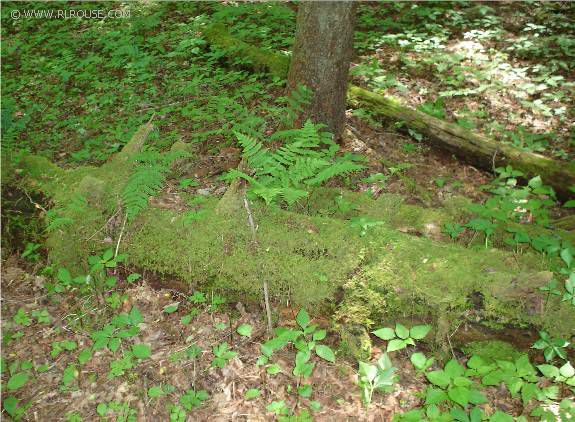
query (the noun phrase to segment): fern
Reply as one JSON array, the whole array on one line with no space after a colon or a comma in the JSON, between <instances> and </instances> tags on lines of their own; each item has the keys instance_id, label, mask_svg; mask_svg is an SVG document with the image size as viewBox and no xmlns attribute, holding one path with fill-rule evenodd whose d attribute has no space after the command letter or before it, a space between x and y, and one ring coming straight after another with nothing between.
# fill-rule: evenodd
<instances>
[{"instance_id":1,"label":"fern","mask_svg":"<svg viewBox=\"0 0 575 422\"><path fill-rule=\"evenodd\" d=\"M134 156L135 166L133 173L130 176L122 192L122 197L128 221L132 221L141 211L147 207L149 197L154 195L163 187L166 177L171 165L174 160L188 156L186 152L176 151L162 154L158 151L153 149L147 149Z\"/></svg>"},{"instance_id":2,"label":"fern","mask_svg":"<svg viewBox=\"0 0 575 422\"><path fill-rule=\"evenodd\" d=\"M244 178L250 185L250 193L263 199L268 204L286 202L289 206L309 195L308 187L318 186L334 177L346 175L362 169L362 165L357 163L358 158L350 154L338 158L334 158L339 146L333 142L330 135L326 135L320 131L321 126L307 121L301 129L295 129L278 132L271 138L284 140L284 144L274 151L264 147L263 143L252 137L239 133L235 133L239 143L243 150L243 155L252 171L250 175L238 170L233 170L228 173L226 179Z\"/></svg>"}]
</instances>

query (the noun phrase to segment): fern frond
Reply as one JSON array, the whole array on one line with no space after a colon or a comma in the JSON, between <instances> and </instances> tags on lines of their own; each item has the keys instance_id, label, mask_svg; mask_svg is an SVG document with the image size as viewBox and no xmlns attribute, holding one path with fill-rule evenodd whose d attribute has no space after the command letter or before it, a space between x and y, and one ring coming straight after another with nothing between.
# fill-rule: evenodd
<instances>
[{"instance_id":1,"label":"fern frond","mask_svg":"<svg viewBox=\"0 0 575 422\"><path fill-rule=\"evenodd\" d=\"M289 168L288 173L289 178L293 184L297 185L304 180L313 177L318 174L320 170L330 165L329 161L320 158L310 157L298 158L292 167Z\"/></svg>"},{"instance_id":2,"label":"fern frond","mask_svg":"<svg viewBox=\"0 0 575 422\"><path fill-rule=\"evenodd\" d=\"M304 183L311 186L317 186L334 177L344 175L361 170L365 167L350 161L340 161L333 164L325 168L321 171L314 177L305 181Z\"/></svg>"},{"instance_id":3,"label":"fern frond","mask_svg":"<svg viewBox=\"0 0 575 422\"><path fill-rule=\"evenodd\" d=\"M292 205L299 200L304 198L308 196L309 192L305 190L293 188L283 188L281 194L281 195L284 199L290 206Z\"/></svg>"},{"instance_id":4,"label":"fern frond","mask_svg":"<svg viewBox=\"0 0 575 422\"><path fill-rule=\"evenodd\" d=\"M136 167L135 172L129 177L128 181L123 190L122 197L126 211L127 218L130 222L138 215L140 211L147 207L149 197L155 195L161 188L165 180L165 167L158 165L142 165Z\"/></svg>"}]
</instances>

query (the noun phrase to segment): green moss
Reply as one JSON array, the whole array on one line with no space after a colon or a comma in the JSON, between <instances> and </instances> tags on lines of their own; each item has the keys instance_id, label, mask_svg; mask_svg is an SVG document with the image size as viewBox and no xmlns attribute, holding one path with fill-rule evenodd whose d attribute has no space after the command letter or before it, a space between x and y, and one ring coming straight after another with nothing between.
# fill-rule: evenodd
<instances>
[{"instance_id":1,"label":"green moss","mask_svg":"<svg viewBox=\"0 0 575 422\"><path fill-rule=\"evenodd\" d=\"M316 302L333 297L336 289L343 284L347 277L361 261L359 254L354 252L360 250L361 240L345 222L319 217L309 217L255 205L253 212L258 228L259 243L257 247L252 244L252 236L247 224L245 211L239 209L235 215L214 213L215 201L210 201L205 207L208 217L195 223L185 224L181 215L164 210L148 209L137 221L125 244L133 265L175 275L192 283L237 290L256 296L260 294L263 281L268 281L271 294L277 298L290 298L301 304Z\"/></svg>"},{"instance_id":2,"label":"green moss","mask_svg":"<svg viewBox=\"0 0 575 422\"><path fill-rule=\"evenodd\" d=\"M364 361L369 361L371 357L372 347L371 340L367 331L362 325L356 324L345 324L338 327L337 331L340 336L340 344L339 346L342 353L354 359Z\"/></svg>"},{"instance_id":3,"label":"green moss","mask_svg":"<svg viewBox=\"0 0 575 422\"><path fill-rule=\"evenodd\" d=\"M228 50L228 55L250 61L256 71L261 71L268 70L271 74L282 78L286 78L289 70L289 57L284 55L263 50L237 39L231 36L223 24L215 24L207 27L203 31L209 43L221 48Z\"/></svg>"},{"instance_id":4,"label":"green moss","mask_svg":"<svg viewBox=\"0 0 575 422\"><path fill-rule=\"evenodd\" d=\"M481 341L471 342L462 347L463 352L468 356L477 355L483 358L487 362L494 362L498 360L514 361L522 355L522 354L509 343L497 340L489 340L485 341Z\"/></svg>"}]
</instances>

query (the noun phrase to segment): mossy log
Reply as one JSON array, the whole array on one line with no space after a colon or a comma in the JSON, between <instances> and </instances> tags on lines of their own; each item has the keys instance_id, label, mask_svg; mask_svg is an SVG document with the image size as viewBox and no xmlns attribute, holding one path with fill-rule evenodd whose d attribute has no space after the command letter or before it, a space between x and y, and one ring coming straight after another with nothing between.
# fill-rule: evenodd
<instances>
[{"instance_id":1,"label":"mossy log","mask_svg":"<svg viewBox=\"0 0 575 422\"><path fill-rule=\"evenodd\" d=\"M364 237L342 216L290 211L254 203L251 209L258 225L258 251L254 250L245 210L240 208L224 213L217 213L218 198L210 198L204 206L205 217L198 221L187 221L185 211L150 206L125 228L120 249L129 255L127 265L137 272L150 272L186 282L193 289L221 289L244 300L260 298L262 277L268 281L272 298L302 305L325 306L344 324L377 325L388 324L397 319L413 318L434 323L442 329L440 337L463 320L479 321L495 326L514 325L543 327L554 334L570 335L575 328L575 316L572 307L552 297L548 304L537 289L548 282L552 274L547 271L544 258L537 255L516 255L500 250L484 248L473 250L458 245L403 233L393 228L394 215L406 209L399 200L394 206L392 196L372 210L389 206L389 212L378 214L381 220L388 223L370 228ZM135 151L130 147L102 166L64 170L43 159L33 156L23 157L18 166L23 177L20 182L49 196L54 209L68 221L49 233L46 244L51 264L56 268L63 267L78 275L87 271L86 257L116 245L122 220L119 198L132 166L125 159ZM89 198L84 208L66 207L76 194Z\"/></svg>"},{"instance_id":2,"label":"mossy log","mask_svg":"<svg viewBox=\"0 0 575 422\"><path fill-rule=\"evenodd\" d=\"M521 171L528 177L541 176L545 184L552 186L560 198L567 199L572 195L568 188L575 185L575 162L570 163L562 162L534 153L524 151L504 143L470 131L458 126L403 105L396 100L369 91L351 84L348 90L348 102L351 106L365 108L382 117L404 122L410 127L424 134L428 142L437 147L450 152L462 160L490 172L497 166L511 165ZM251 61L256 70L264 69L277 76L285 79L289 65L289 57L257 48L233 37L222 24L217 24L206 28L204 34L209 43L227 50L229 55Z\"/></svg>"}]
</instances>

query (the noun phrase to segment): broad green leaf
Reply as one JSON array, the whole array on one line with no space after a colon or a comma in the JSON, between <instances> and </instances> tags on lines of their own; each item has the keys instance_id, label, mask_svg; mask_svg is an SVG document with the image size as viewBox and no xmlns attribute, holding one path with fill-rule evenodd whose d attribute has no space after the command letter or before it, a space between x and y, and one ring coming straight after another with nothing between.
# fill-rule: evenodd
<instances>
[{"instance_id":1,"label":"broad green leaf","mask_svg":"<svg viewBox=\"0 0 575 422\"><path fill-rule=\"evenodd\" d=\"M136 281L140 278L141 278L141 275L137 273L132 273L127 277L127 281L128 283L132 283Z\"/></svg>"},{"instance_id":2,"label":"broad green leaf","mask_svg":"<svg viewBox=\"0 0 575 422\"><path fill-rule=\"evenodd\" d=\"M374 380L377 375L377 366L373 365L368 364L370 363L361 362L360 360L359 365L359 374L360 378L364 377L371 382L372 381Z\"/></svg>"},{"instance_id":3,"label":"broad green leaf","mask_svg":"<svg viewBox=\"0 0 575 422\"><path fill-rule=\"evenodd\" d=\"M475 405L478 405L486 403L488 401L484 394L481 391L473 389L470 389L469 394L469 402Z\"/></svg>"},{"instance_id":4,"label":"broad green leaf","mask_svg":"<svg viewBox=\"0 0 575 422\"><path fill-rule=\"evenodd\" d=\"M331 348L325 345L316 345L315 350L316 354L321 358L332 363L335 363L335 355Z\"/></svg>"},{"instance_id":5,"label":"broad green leaf","mask_svg":"<svg viewBox=\"0 0 575 422\"><path fill-rule=\"evenodd\" d=\"M411 328L409 336L414 339L416 340L420 340L426 337L430 330L431 330L431 326L429 325L419 325Z\"/></svg>"},{"instance_id":6,"label":"broad green leaf","mask_svg":"<svg viewBox=\"0 0 575 422\"><path fill-rule=\"evenodd\" d=\"M379 338L387 341L391 340L395 338L395 331L391 328L381 328L372 332L375 336Z\"/></svg>"},{"instance_id":7,"label":"broad green leaf","mask_svg":"<svg viewBox=\"0 0 575 422\"><path fill-rule=\"evenodd\" d=\"M135 357L139 359L146 359L151 356L151 349L149 345L141 343L142 344L134 344L132 347L132 352L134 356Z\"/></svg>"},{"instance_id":8,"label":"broad green leaf","mask_svg":"<svg viewBox=\"0 0 575 422\"><path fill-rule=\"evenodd\" d=\"M489 422L513 422L514 420L515 419L511 416L503 412L498 410L489 418Z\"/></svg>"},{"instance_id":9,"label":"broad green leaf","mask_svg":"<svg viewBox=\"0 0 575 422\"><path fill-rule=\"evenodd\" d=\"M575 370L571 364L572 363L568 362L565 364L560 368L559 369L560 375L566 378L568 378L573 377L575 374Z\"/></svg>"},{"instance_id":10,"label":"broad green leaf","mask_svg":"<svg viewBox=\"0 0 575 422\"><path fill-rule=\"evenodd\" d=\"M327 333L326 330L322 329L315 332L312 337L314 341L320 341L326 338Z\"/></svg>"},{"instance_id":11,"label":"broad green leaf","mask_svg":"<svg viewBox=\"0 0 575 422\"><path fill-rule=\"evenodd\" d=\"M305 309L306 308L301 308L296 317L296 321L301 328L304 329L308 326L310 322L310 318L308 314Z\"/></svg>"},{"instance_id":12,"label":"broad green leaf","mask_svg":"<svg viewBox=\"0 0 575 422\"><path fill-rule=\"evenodd\" d=\"M163 312L168 314L176 312L178 310L180 302L175 302L167 305L163 308Z\"/></svg>"},{"instance_id":13,"label":"broad green leaf","mask_svg":"<svg viewBox=\"0 0 575 422\"><path fill-rule=\"evenodd\" d=\"M131 324L136 326L144 321L143 317L141 313L137 307L133 306L130 312L129 316L130 322Z\"/></svg>"},{"instance_id":14,"label":"broad green leaf","mask_svg":"<svg viewBox=\"0 0 575 422\"><path fill-rule=\"evenodd\" d=\"M108 405L105 403L99 403L97 406L96 411L99 416L105 416L108 411Z\"/></svg>"},{"instance_id":15,"label":"broad green leaf","mask_svg":"<svg viewBox=\"0 0 575 422\"><path fill-rule=\"evenodd\" d=\"M403 349L407 346L404 340L398 339L393 339L388 343L386 352L391 352Z\"/></svg>"},{"instance_id":16,"label":"broad green leaf","mask_svg":"<svg viewBox=\"0 0 575 422\"><path fill-rule=\"evenodd\" d=\"M458 376L453 379L453 383L455 386L466 387L470 386L473 382L469 379L463 376Z\"/></svg>"},{"instance_id":17,"label":"broad green leaf","mask_svg":"<svg viewBox=\"0 0 575 422\"><path fill-rule=\"evenodd\" d=\"M246 400L249 400L254 399L260 396L261 395L261 391L259 389L255 388L251 388L246 391L244 396Z\"/></svg>"},{"instance_id":18,"label":"broad green leaf","mask_svg":"<svg viewBox=\"0 0 575 422\"><path fill-rule=\"evenodd\" d=\"M400 339L406 339L409 337L410 331L403 325L399 323L396 324L395 332Z\"/></svg>"},{"instance_id":19,"label":"broad green leaf","mask_svg":"<svg viewBox=\"0 0 575 422\"><path fill-rule=\"evenodd\" d=\"M427 360L424 354L420 352L416 352L411 355L410 359L415 368L420 370L425 368L425 365Z\"/></svg>"},{"instance_id":20,"label":"broad green leaf","mask_svg":"<svg viewBox=\"0 0 575 422\"><path fill-rule=\"evenodd\" d=\"M150 398L154 398L162 396L165 394L161 386L153 386L148 389L148 397Z\"/></svg>"},{"instance_id":21,"label":"broad green leaf","mask_svg":"<svg viewBox=\"0 0 575 422\"><path fill-rule=\"evenodd\" d=\"M450 378L448 374L442 370L436 370L426 373L426 375L427 379L433 384L438 386L444 388L448 386L450 382Z\"/></svg>"},{"instance_id":22,"label":"broad green leaf","mask_svg":"<svg viewBox=\"0 0 575 422\"><path fill-rule=\"evenodd\" d=\"M538 365L537 367L544 376L548 378L554 378L558 376L559 374L559 369L556 367L552 365L546 364L541 364L543 365Z\"/></svg>"},{"instance_id":23,"label":"broad green leaf","mask_svg":"<svg viewBox=\"0 0 575 422\"><path fill-rule=\"evenodd\" d=\"M444 370L451 378L455 378L464 374L465 370L463 366L458 363L455 359L452 359L445 365Z\"/></svg>"},{"instance_id":24,"label":"broad green leaf","mask_svg":"<svg viewBox=\"0 0 575 422\"><path fill-rule=\"evenodd\" d=\"M299 387L298 388L298 392L299 396L306 398L308 398L311 396L312 392L312 386L309 384L305 384Z\"/></svg>"},{"instance_id":25,"label":"broad green leaf","mask_svg":"<svg viewBox=\"0 0 575 422\"><path fill-rule=\"evenodd\" d=\"M78 356L78 361L80 365L83 365L89 361L92 357L92 349L90 348L86 348L81 351Z\"/></svg>"},{"instance_id":26,"label":"broad green leaf","mask_svg":"<svg viewBox=\"0 0 575 422\"><path fill-rule=\"evenodd\" d=\"M501 383L505 376L501 370L495 370L485 375L482 379L482 384L488 386L493 385L497 385Z\"/></svg>"},{"instance_id":27,"label":"broad green leaf","mask_svg":"<svg viewBox=\"0 0 575 422\"><path fill-rule=\"evenodd\" d=\"M426 393L425 405L429 405L434 404L438 404L448 399L447 395L443 390L434 388L432 387L428 387Z\"/></svg>"},{"instance_id":28,"label":"broad green leaf","mask_svg":"<svg viewBox=\"0 0 575 422\"><path fill-rule=\"evenodd\" d=\"M469 368L476 369L480 367L485 366L485 362L481 357L477 355L474 355L468 360L467 365Z\"/></svg>"},{"instance_id":29,"label":"broad green leaf","mask_svg":"<svg viewBox=\"0 0 575 422\"><path fill-rule=\"evenodd\" d=\"M281 372L281 367L276 363L269 365L266 370L267 373L271 375L275 375Z\"/></svg>"},{"instance_id":30,"label":"broad green leaf","mask_svg":"<svg viewBox=\"0 0 575 422\"><path fill-rule=\"evenodd\" d=\"M251 336L252 332L252 326L248 324L242 324L237 328L236 332L242 336L248 337Z\"/></svg>"},{"instance_id":31,"label":"broad green leaf","mask_svg":"<svg viewBox=\"0 0 575 422\"><path fill-rule=\"evenodd\" d=\"M455 386L448 390L448 395L451 400L459 404L464 407L468 404L469 400L470 390L465 387L459 387Z\"/></svg>"},{"instance_id":32,"label":"broad green leaf","mask_svg":"<svg viewBox=\"0 0 575 422\"><path fill-rule=\"evenodd\" d=\"M11 376L8 381L6 385L7 389L10 390L15 390L20 388L26 384L29 378L29 377L28 373L24 372L18 372Z\"/></svg>"},{"instance_id":33,"label":"broad green leaf","mask_svg":"<svg viewBox=\"0 0 575 422\"><path fill-rule=\"evenodd\" d=\"M113 338L111 338L108 343L108 348L111 352L115 352L118 350L121 343L121 341L119 338L115 337Z\"/></svg>"},{"instance_id":34,"label":"broad green leaf","mask_svg":"<svg viewBox=\"0 0 575 422\"><path fill-rule=\"evenodd\" d=\"M570 249L566 248L565 248L561 250L560 254L561 258L565 263L568 268L571 268L571 266L573 262L573 256L571 253Z\"/></svg>"}]
</instances>

